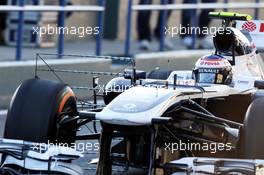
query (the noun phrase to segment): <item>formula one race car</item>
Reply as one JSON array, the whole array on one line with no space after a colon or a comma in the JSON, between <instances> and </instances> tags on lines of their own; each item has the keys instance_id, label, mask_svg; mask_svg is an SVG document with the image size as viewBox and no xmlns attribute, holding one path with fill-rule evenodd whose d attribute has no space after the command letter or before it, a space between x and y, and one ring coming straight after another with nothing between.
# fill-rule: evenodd
<instances>
[{"instance_id":1,"label":"formula one race car","mask_svg":"<svg viewBox=\"0 0 264 175\"><path fill-rule=\"evenodd\" d=\"M164 174L254 174L263 171L264 152L263 147L264 120L263 116L264 110L264 95L262 89L264 89L264 76L261 64L261 58L248 33L235 29L235 20L249 20L250 16L241 14L224 12L212 12L209 16L223 20L223 30L219 30L214 37L215 52L198 59L193 70L184 71L156 69L148 73L136 70L135 60L131 58L99 57L104 58L127 60L132 62L132 69L127 69L122 73L113 74L120 76L109 81L104 89L103 98L106 106L96 104L96 98L94 104L87 102L90 106L85 110L79 110L73 90L64 83L36 78L24 81L14 93L7 116L4 137L8 139L23 140L40 143L54 142L70 144L80 139L95 139L100 137L100 152L97 164L97 175L110 175L114 166L119 166L126 170L130 167L142 168L150 175L160 171ZM80 126L93 121L101 121L101 132L80 137L75 134ZM13 150L6 151L3 147L0 151L3 155L13 156ZM84 73L111 75L114 73L85 71ZM58 70L48 67L53 72L69 72L69 70ZM95 78L92 90L96 91L97 84ZM0 166L10 168L11 163ZM32 169L17 165L21 169Z\"/></svg>"}]
</instances>

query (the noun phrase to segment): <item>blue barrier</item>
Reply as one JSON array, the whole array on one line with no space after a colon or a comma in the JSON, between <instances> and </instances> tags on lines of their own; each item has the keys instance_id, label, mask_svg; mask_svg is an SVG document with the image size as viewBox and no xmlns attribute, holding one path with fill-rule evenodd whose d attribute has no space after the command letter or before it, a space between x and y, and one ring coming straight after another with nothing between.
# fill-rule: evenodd
<instances>
[{"instance_id":1,"label":"blue barrier","mask_svg":"<svg viewBox=\"0 0 264 175\"><path fill-rule=\"evenodd\" d=\"M224 3L227 4L228 4L229 0L224 0ZM225 9L224 7L224 11L227 11L226 7Z\"/></svg>"},{"instance_id":2,"label":"blue barrier","mask_svg":"<svg viewBox=\"0 0 264 175\"><path fill-rule=\"evenodd\" d=\"M158 5L135 5L135 7L133 7L132 2L132 0L128 0L128 4L126 29L126 34L125 45L124 54L126 55L130 55L130 45L131 35L132 19L132 14L133 10L157 10L163 12L169 10L176 10L189 9L193 9L193 15L194 17L191 22L193 26L197 26L198 22L197 21L197 9L193 7L184 7L184 5L178 8L177 6L173 5L167 5L167 0L161 0L161 4L165 6L163 7L162 7ZM164 32L161 31L161 35L159 42L159 51L163 51L164 49ZM192 43L192 47L194 50L196 43L196 36L194 32L191 33L193 33L192 37L193 41ZM255 6L254 5L255 11L255 18L258 19L259 15L259 8ZM166 14L162 17L163 23L162 21L160 25L162 30L165 26L165 20ZM231 8L228 6L224 6L220 2L221 6L220 8L225 8L222 10L227 11L227 8ZM224 0L223 4L229 4L229 0ZM201 8L201 6L196 7L199 9L205 9L209 7ZM260 0L254 0L257 2L255 3L260 3ZM249 8L244 6L242 7L239 8ZM196 0L196 4L197 4L197 0ZM195 4L191 4L189 5L193 5ZM214 7L210 7L210 8L214 8ZM216 7L217 8L219 9L219 7Z\"/></svg>"},{"instance_id":3,"label":"blue barrier","mask_svg":"<svg viewBox=\"0 0 264 175\"><path fill-rule=\"evenodd\" d=\"M193 8L192 13L193 18L191 20L192 26L197 27L198 25L197 11L198 10L194 9ZM193 29L191 37L192 37L192 43L191 48L194 49L195 49L196 42L197 38L195 33L195 29ZM197 0L194 2L197 3Z\"/></svg>"},{"instance_id":4,"label":"blue barrier","mask_svg":"<svg viewBox=\"0 0 264 175\"><path fill-rule=\"evenodd\" d=\"M126 33L125 48L125 55L130 55L130 44L131 36L131 32L132 20L131 22L132 14L132 0L128 0L128 8L126 22Z\"/></svg>"},{"instance_id":5,"label":"blue barrier","mask_svg":"<svg viewBox=\"0 0 264 175\"><path fill-rule=\"evenodd\" d=\"M66 11L74 11L89 12L87 11L94 12L98 12L98 21L99 33L96 37L96 47L95 54L100 56L101 52L101 47L102 41L101 43L103 32L103 26L104 12L105 0L98 0L100 5L99 7L92 6L94 7L84 9L80 7L75 6L77 7L74 9L57 9L46 9L42 8L36 9L18 9L9 6L7 7L11 9L10 11L18 11L19 13L18 26L17 34L16 49L16 54L15 58L17 61L21 60L22 56L23 38L24 18L24 11L41 11L39 12L48 11L55 11L59 12L58 19L58 27L64 27L65 23ZM64 53L64 36L63 32L59 32L58 43L58 49L57 47L58 58L62 58L61 57ZM67 7L66 0L59 0L59 5L62 7ZM25 5L25 0L19 0L19 7L24 7ZM1 9L1 11L8 11L7 9ZM101 9L99 8L102 7Z\"/></svg>"},{"instance_id":6,"label":"blue barrier","mask_svg":"<svg viewBox=\"0 0 264 175\"><path fill-rule=\"evenodd\" d=\"M12 8L14 12L15 11L19 11L19 18L17 35L16 56L16 60L21 60L22 54L23 39L22 39L24 20L24 11L30 11L30 10L26 9ZM96 37L96 49L95 51L96 55L101 55L101 50L103 30L104 9L88 9L90 10L79 9L79 11L89 11L98 12L98 19L99 33ZM132 0L128 0L128 5L126 30L125 49L125 55L130 55L130 45L131 35L132 21L131 21L133 9L132 4ZM161 22L161 27L159 45L159 50L164 51L165 26L167 14L167 9L174 10L180 10L180 8L169 8L166 6L166 8L158 8L142 9L145 10L161 10L162 15ZM59 27L64 27L65 23L65 15L66 11L78 11L78 9L64 9L55 9L59 12L58 23ZM64 55L64 38L63 33L60 33L58 41L58 55ZM195 17L192 23L195 27L197 24L197 16L196 12L197 10L192 7L188 8L196 10L194 14ZM259 11L258 7L254 6L255 10L255 19L259 19ZM66 0L60 0L60 5L65 8L66 5ZM192 49L195 47L196 40L196 36L194 34L193 37ZM98 0L100 6L104 7L105 3L105 0ZM45 10L47 9L30 9L33 11L49 11L49 9ZM23 0L19 0L19 6L22 7L25 5ZM162 5L167 5L168 1L166 0L161 0ZM260 0L255 0L257 4L260 3ZM224 0L224 3L228 4L228 0ZM1 9L1 11L7 11L7 9ZM221 6L226 7L225 10L227 10L228 6ZM51 11L55 11L53 8ZM183 9L185 7L180 7ZM196 7L199 8L201 7Z\"/></svg>"},{"instance_id":7,"label":"blue barrier","mask_svg":"<svg viewBox=\"0 0 264 175\"><path fill-rule=\"evenodd\" d=\"M62 56L64 53L64 33L60 32L59 34L58 41L58 58L62 58ZM59 11L58 22L58 27L61 28L61 27L64 28L65 26L65 19L66 15L65 11L61 11L60 13ZM59 2L60 6L65 7L66 5L66 0L60 0Z\"/></svg>"},{"instance_id":8,"label":"blue barrier","mask_svg":"<svg viewBox=\"0 0 264 175\"><path fill-rule=\"evenodd\" d=\"M255 10L255 14L254 17L255 15L255 19L259 19L259 9L257 7ZM255 0L256 3L260 3L260 0Z\"/></svg>"},{"instance_id":9,"label":"blue barrier","mask_svg":"<svg viewBox=\"0 0 264 175\"><path fill-rule=\"evenodd\" d=\"M22 33L23 35L24 19L24 13L23 11L19 11L18 27L17 34L16 33L17 37L16 46L17 46L15 59L18 61L21 60L22 54L22 45L23 37ZM24 5L24 0L19 0L19 6L23 7Z\"/></svg>"},{"instance_id":10,"label":"blue barrier","mask_svg":"<svg viewBox=\"0 0 264 175\"><path fill-rule=\"evenodd\" d=\"M98 21L99 33L96 37L96 55L101 55L101 42L103 35L103 29L104 15L104 11L100 11L98 15ZM105 4L105 0L99 0L99 6L103 6L104 8Z\"/></svg>"},{"instance_id":11,"label":"blue barrier","mask_svg":"<svg viewBox=\"0 0 264 175\"><path fill-rule=\"evenodd\" d=\"M130 55L130 46L131 36L132 18L132 0L128 0L128 5L127 16L126 31L125 48L124 53L125 51L125 55ZM163 10L162 12L161 10L161 22L159 43L159 49L160 51L164 51L164 42L165 36L164 35L166 21L167 15L167 10ZM168 0L161 0L161 4L163 5L167 5L168 4Z\"/></svg>"},{"instance_id":12,"label":"blue barrier","mask_svg":"<svg viewBox=\"0 0 264 175\"><path fill-rule=\"evenodd\" d=\"M161 24L160 30L160 34L159 43L160 41L159 51L164 51L164 47L165 45L164 41L165 37L165 27L167 19L168 11L166 10L162 10L161 13L161 21L160 26ZM161 4L163 5L167 5L168 4L168 0L161 0Z\"/></svg>"}]
</instances>

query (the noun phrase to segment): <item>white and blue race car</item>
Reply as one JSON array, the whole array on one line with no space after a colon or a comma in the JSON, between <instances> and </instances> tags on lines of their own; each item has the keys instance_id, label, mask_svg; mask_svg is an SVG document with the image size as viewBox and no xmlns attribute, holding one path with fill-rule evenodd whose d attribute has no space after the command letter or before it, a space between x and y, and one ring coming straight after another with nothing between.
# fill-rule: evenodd
<instances>
[{"instance_id":1,"label":"white and blue race car","mask_svg":"<svg viewBox=\"0 0 264 175\"><path fill-rule=\"evenodd\" d=\"M198 59L194 69L185 71L156 69L148 73L135 69L135 60L131 59L133 63L132 69L126 70L121 77L114 78L108 82L104 92L104 101L106 106L102 108L92 107L86 110L80 110L77 106L77 100L71 88L64 83L36 78L24 81L15 92L8 113L4 137L8 139L23 140L40 143L54 142L71 144L80 138L76 134L77 129L84 124L95 121L101 121L101 132L95 134L87 135L86 139L100 138L100 154L97 164L97 175L108 175L112 173L112 166L121 166L127 169L131 167L139 167L146 170L148 175L152 175L159 171L166 174L256 174L263 171L264 145L263 135L264 131L264 92L264 78L262 61L257 49L246 31L241 31L235 28L235 20L250 20L249 15L225 12L212 12L210 16L222 19L224 30L218 31L214 37L215 51ZM66 153L62 151L57 152L56 156L52 153L46 155L52 160L55 156L61 157L66 156L66 160L58 159L63 165L58 168L51 168L53 164L47 164L43 163L43 167L25 166L18 161L6 162L14 157L14 151L8 146L2 148L2 144L11 142L5 139L0 145L0 152L2 156L1 167L8 169L15 167L17 172L26 170L44 172L50 171L71 174L73 170L77 174L81 172L74 168L69 171L71 156L78 158L78 154L74 151ZM28 152L23 152L22 162L28 158L33 158L28 145ZM67 167L67 171L63 171L63 166ZM68 70L61 70L62 73Z\"/></svg>"}]
</instances>

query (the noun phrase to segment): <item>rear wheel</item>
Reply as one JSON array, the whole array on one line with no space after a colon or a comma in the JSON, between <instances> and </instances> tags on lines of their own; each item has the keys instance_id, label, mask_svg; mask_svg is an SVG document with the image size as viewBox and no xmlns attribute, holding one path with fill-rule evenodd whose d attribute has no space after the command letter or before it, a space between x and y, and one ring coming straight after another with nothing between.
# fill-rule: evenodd
<instances>
[{"instance_id":1,"label":"rear wheel","mask_svg":"<svg viewBox=\"0 0 264 175\"><path fill-rule=\"evenodd\" d=\"M263 109L264 103L264 97L259 97L252 102L247 111L244 122L244 126L241 128L239 144L239 150L240 156L241 158L252 159L264 159L264 149L263 151L264 143L263 135L264 133L264 115L263 117L264 111L264 107Z\"/></svg>"},{"instance_id":2,"label":"rear wheel","mask_svg":"<svg viewBox=\"0 0 264 175\"><path fill-rule=\"evenodd\" d=\"M30 141L35 142L45 143L49 142L72 143L75 141L76 131L76 121L70 122L64 125L60 125L60 122L67 117L72 116L77 113L76 100L75 96L70 87L63 83L58 82L54 81L37 79L31 79L25 81L19 86L14 94L8 111L6 124L5 126L4 137L10 139L18 139Z\"/></svg>"}]
</instances>

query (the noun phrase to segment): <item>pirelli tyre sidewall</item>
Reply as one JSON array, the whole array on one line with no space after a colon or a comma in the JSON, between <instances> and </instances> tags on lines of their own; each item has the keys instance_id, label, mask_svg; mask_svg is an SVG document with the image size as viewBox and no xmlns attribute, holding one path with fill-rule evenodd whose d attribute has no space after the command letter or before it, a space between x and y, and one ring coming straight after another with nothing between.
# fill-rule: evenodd
<instances>
[{"instance_id":1,"label":"pirelli tyre sidewall","mask_svg":"<svg viewBox=\"0 0 264 175\"><path fill-rule=\"evenodd\" d=\"M5 126L4 137L11 139L18 139L30 141L35 142L45 143L50 142L56 142L71 143L75 141L76 132L76 128L74 128L77 122L73 122L61 127L60 128L58 124L64 116L59 114L66 112L69 112L73 114L77 112L76 101L75 96L70 87L63 83L58 82L49 80L35 79L30 79L23 82L17 89L12 98L8 112L7 116L7 120Z\"/></svg>"}]
</instances>

